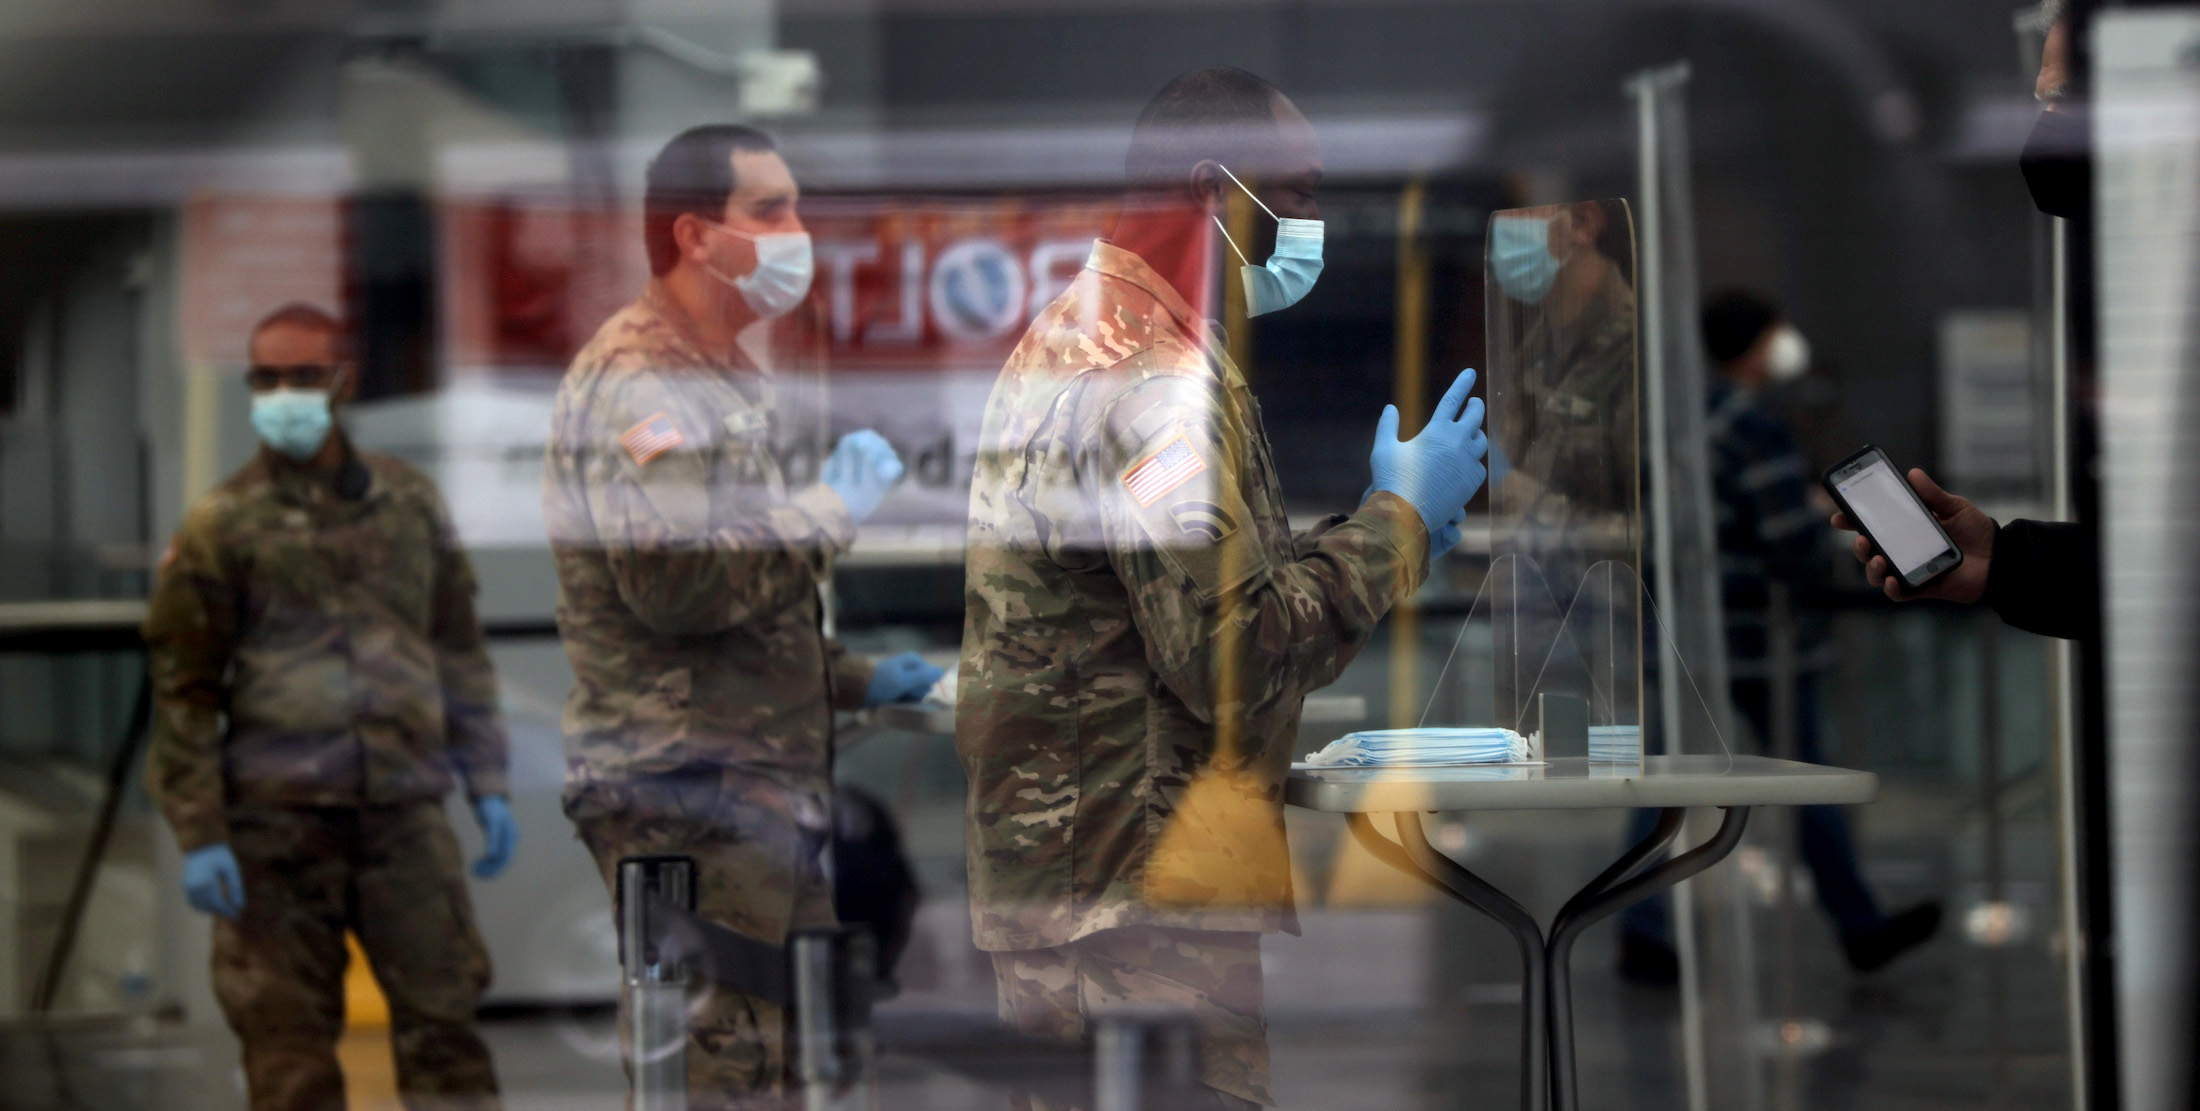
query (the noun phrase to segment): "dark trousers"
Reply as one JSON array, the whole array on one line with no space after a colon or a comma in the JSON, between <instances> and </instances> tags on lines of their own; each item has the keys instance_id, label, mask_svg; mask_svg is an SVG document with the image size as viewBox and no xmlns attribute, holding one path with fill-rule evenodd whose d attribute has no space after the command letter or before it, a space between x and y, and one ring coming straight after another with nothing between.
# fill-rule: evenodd
<instances>
[{"instance_id":1,"label":"dark trousers","mask_svg":"<svg viewBox=\"0 0 2200 1111\"><path fill-rule=\"evenodd\" d=\"M1876 929L1886 920L1860 874L1846 816L1841 808L1829 806L1800 807L1799 824L1800 848L1820 903L1843 934ZM1823 763L1819 681L1816 675L1799 675L1796 686L1796 759L1808 763ZM1766 742L1772 737L1771 686L1767 680L1747 679L1730 683L1733 705L1743 714L1757 737ZM1622 914L1621 930L1669 943L1672 936L1668 898L1662 895L1636 904ZM1636 811L1630 833L1630 843L1648 835L1656 823L1655 811Z\"/></svg>"},{"instance_id":2,"label":"dark trousers","mask_svg":"<svg viewBox=\"0 0 2200 1111\"><path fill-rule=\"evenodd\" d=\"M241 919L215 921L212 982L220 1006L240 1041L251 1111L343 1111L346 1097L336 1049L344 1027L345 933L355 932L388 1003L399 1096L411 1111L493 1111L500 1103L491 1057L475 1026L475 1008L491 976L488 955L474 922L458 845L438 799L385 806L307 807L231 804L228 842L238 859L246 891Z\"/></svg>"}]
</instances>

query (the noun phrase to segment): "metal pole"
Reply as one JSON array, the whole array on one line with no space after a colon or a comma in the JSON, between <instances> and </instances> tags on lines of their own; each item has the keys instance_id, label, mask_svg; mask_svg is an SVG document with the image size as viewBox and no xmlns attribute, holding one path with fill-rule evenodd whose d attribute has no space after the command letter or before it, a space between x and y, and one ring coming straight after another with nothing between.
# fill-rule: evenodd
<instances>
[{"instance_id":1,"label":"metal pole","mask_svg":"<svg viewBox=\"0 0 2200 1111\"><path fill-rule=\"evenodd\" d=\"M1798 631L1791 594L1786 584L1775 581L1768 586L1767 627L1769 646L1768 737L1764 738L1777 758L1789 760L1799 759ZM1802 865L1797 854L1799 814L1792 808L1783 808L1773 866L1778 882L1777 966L1778 970L1777 1030L1803 1020L1798 977L1800 961L1797 942L1798 925L1794 893L1795 870ZM1802 1055L1783 1038L1778 1044L1776 1105L1785 1108L1802 1107Z\"/></svg>"},{"instance_id":2,"label":"metal pole","mask_svg":"<svg viewBox=\"0 0 2200 1111\"><path fill-rule=\"evenodd\" d=\"M1421 239L1425 208L1425 183L1417 178L1408 182L1398 200L1394 336L1394 390L1403 429L1418 429L1426 419L1425 380L1426 369L1429 263ZM1411 598L1401 601L1391 612L1388 633L1390 644L1389 720L1393 728L1419 726L1424 700L1419 688L1419 612Z\"/></svg>"},{"instance_id":3,"label":"metal pole","mask_svg":"<svg viewBox=\"0 0 2200 1111\"><path fill-rule=\"evenodd\" d=\"M685 962L660 950L665 925L652 905L654 899L692 910L694 906L694 863L689 858L655 856L623 859L619 864L621 937L633 1111L687 1111L687 993L689 974Z\"/></svg>"},{"instance_id":4,"label":"metal pole","mask_svg":"<svg viewBox=\"0 0 2200 1111\"><path fill-rule=\"evenodd\" d=\"M832 1102L832 1090L844 1074L836 1037L832 936L821 933L797 933L790 938L799 1075L804 1088L804 1111L827 1111Z\"/></svg>"},{"instance_id":5,"label":"metal pole","mask_svg":"<svg viewBox=\"0 0 2200 1111\"><path fill-rule=\"evenodd\" d=\"M1630 79L1626 87L1636 100L1639 151L1638 164L1639 239L1638 300L1642 330L1640 349L1646 396L1654 567L1657 596L1678 600L1674 554L1673 476L1670 437L1667 419L1669 366L1663 265L1665 261L1663 171L1659 110L1661 98L1687 81L1689 68L1683 63L1644 72ZM1700 962L1696 947L1692 886L1684 882L1673 889L1673 922L1681 972L1683 1056L1689 1111L1708 1111L1708 1080L1703 1028ZM1682 692L1680 669L1673 635L1659 636L1661 748L1667 756L1681 752Z\"/></svg>"},{"instance_id":6,"label":"metal pole","mask_svg":"<svg viewBox=\"0 0 2200 1111\"><path fill-rule=\"evenodd\" d=\"M1141 1057L1144 1040L1144 1028L1137 1020L1126 1017L1107 1017L1099 1021L1095 1042L1095 1111L1140 1111L1142 1078Z\"/></svg>"},{"instance_id":7,"label":"metal pole","mask_svg":"<svg viewBox=\"0 0 2200 1111\"><path fill-rule=\"evenodd\" d=\"M2072 1072L2071 1111L2087 1111L2090 1092L2085 968L2088 940L2084 932L2081 906L2078 798L2076 655L2070 641L2057 639L2050 644L2052 707L2055 758L2057 859L2066 1016ZM2070 472L2072 464L2068 318L2068 225L2062 218L2049 218L2050 285L2048 318L2051 409L2051 507L2054 519L2067 522L2075 517Z\"/></svg>"}]
</instances>

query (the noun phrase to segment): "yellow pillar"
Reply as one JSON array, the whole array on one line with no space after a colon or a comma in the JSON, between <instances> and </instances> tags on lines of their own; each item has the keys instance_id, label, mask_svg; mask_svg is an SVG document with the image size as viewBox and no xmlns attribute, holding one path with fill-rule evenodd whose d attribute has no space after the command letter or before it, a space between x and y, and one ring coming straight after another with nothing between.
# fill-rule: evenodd
<instances>
[{"instance_id":1,"label":"yellow pillar","mask_svg":"<svg viewBox=\"0 0 2200 1111\"><path fill-rule=\"evenodd\" d=\"M1417 178L1406 185L1399 198L1394 331L1394 399L1400 413L1401 435L1415 435L1427 417L1426 378L1430 264L1422 235L1425 224L1425 183ZM1375 858L1354 839L1345 835L1338 844L1324 893L1327 906L1417 906L1429 901L1431 893L1425 885ZM1419 688L1418 613L1410 599L1399 604L1390 617L1391 656L1388 719L1392 728L1416 726L1427 695ZM1386 836L1396 837L1391 815L1372 815L1376 828Z\"/></svg>"},{"instance_id":2,"label":"yellow pillar","mask_svg":"<svg viewBox=\"0 0 2200 1111\"><path fill-rule=\"evenodd\" d=\"M1245 289L1239 269L1243 262L1236 253L1225 246L1222 255L1223 320L1227 355L1249 384L1254 378L1252 338ZM1224 222L1231 240L1249 250L1255 229L1256 206L1243 190L1232 188L1226 194Z\"/></svg>"},{"instance_id":3,"label":"yellow pillar","mask_svg":"<svg viewBox=\"0 0 2200 1111\"><path fill-rule=\"evenodd\" d=\"M338 1048L339 1062L344 1076L347 1106L354 1111L403 1111L398 1095L389 1025L389 1006L373 976L356 935L345 935L349 958L344 981L346 1029Z\"/></svg>"},{"instance_id":4,"label":"yellow pillar","mask_svg":"<svg viewBox=\"0 0 2200 1111\"><path fill-rule=\"evenodd\" d=\"M1409 182L1400 195L1398 208L1394 353L1395 402L1401 414L1400 436L1416 435L1426 418L1425 379L1427 356L1429 261L1422 235L1425 216L1425 183L1417 178ZM1394 610L1390 620L1391 653L1389 719L1392 728L1417 726L1425 695L1420 689L1418 647L1418 612L1409 599Z\"/></svg>"}]
</instances>

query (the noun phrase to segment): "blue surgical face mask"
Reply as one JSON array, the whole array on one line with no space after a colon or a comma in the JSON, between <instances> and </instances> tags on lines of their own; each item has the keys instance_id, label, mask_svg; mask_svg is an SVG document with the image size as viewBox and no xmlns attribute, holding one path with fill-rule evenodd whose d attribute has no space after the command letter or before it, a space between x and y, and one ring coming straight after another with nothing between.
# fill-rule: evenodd
<instances>
[{"instance_id":1,"label":"blue surgical face mask","mask_svg":"<svg viewBox=\"0 0 2200 1111\"><path fill-rule=\"evenodd\" d=\"M1499 214L1490 223L1489 264L1502 290L1514 299L1530 304L1539 304L1550 291L1562 264L1548 249L1552 218Z\"/></svg>"},{"instance_id":2,"label":"blue surgical face mask","mask_svg":"<svg viewBox=\"0 0 2200 1111\"><path fill-rule=\"evenodd\" d=\"M1240 271L1245 288L1248 316L1258 316L1290 307L1312 290L1323 268L1324 223L1319 220L1279 218L1226 168L1221 169L1278 223L1275 249L1264 266L1253 266L1216 217L1211 218L1244 264Z\"/></svg>"},{"instance_id":3,"label":"blue surgical face mask","mask_svg":"<svg viewBox=\"0 0 2200 1111\"><path fill-rule=\"evenodd\" d=\"M272 448L295 461L306 462L320 450L332 427L329 390L280 388L252 395L250 421L261 439Z\"/></svg>"}]
</instances>

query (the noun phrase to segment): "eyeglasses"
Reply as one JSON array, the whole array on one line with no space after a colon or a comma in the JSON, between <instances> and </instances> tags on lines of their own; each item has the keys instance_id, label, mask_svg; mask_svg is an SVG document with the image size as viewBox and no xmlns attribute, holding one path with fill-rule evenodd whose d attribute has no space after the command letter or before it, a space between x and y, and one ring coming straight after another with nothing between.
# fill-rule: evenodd
<instances>
[{"instance_id":1,"label":"eyeglasses","mask_svg":"<svg viewBox=\"0 0 2200 1111\"><path fill-rule=\"evenodd\" d=\"M308 389L321 389L330 387L342 368L337 364L261 365L252 365L246 372L246 382L252 391L266 391L281 388Z\"/></svg>"}]
</instances>

